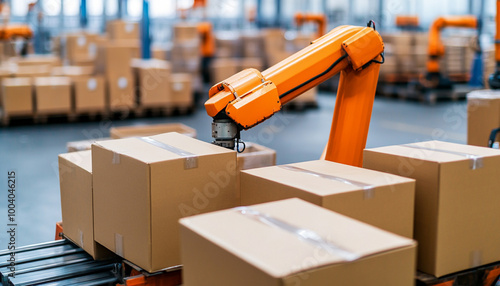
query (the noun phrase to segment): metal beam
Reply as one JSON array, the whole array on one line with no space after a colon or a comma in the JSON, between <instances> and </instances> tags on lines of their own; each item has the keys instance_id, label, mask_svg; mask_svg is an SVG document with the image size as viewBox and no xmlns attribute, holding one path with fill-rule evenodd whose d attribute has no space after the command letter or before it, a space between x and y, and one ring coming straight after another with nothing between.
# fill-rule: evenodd
<instances>
[{"instance_id":1,"label":"metal beam","mask_svg":"<svg viewBox=\"0 0 500 286\"><path fill-rule=\"evenodd\" d=\"M257 0L256 3L256 21L257 27L262 28L263 24L262 7L263 0Z\"/></svg>"},{"instance_id":2,"label":"metal beam","mask_svg":"<svg viewBox=\"0 0 500 286\"><path fill-rule=\"evenodd\" d=\"M282 4L281 0L275 0L276 7L275 22L275 27L280 27L281 25L282 6Z\"/></svg>"},{"instance_id":3,"label":"metal beam","mask_svg":"<svg viewBox=\"0 0 500 286\"><path fill-rule=\"evenodd\" d=\"M124 14L123 11L124 9L123 4L124 6L123 1L124 0L117 0L118 3L117 16L118 19L122 19Z\"/></svg>"},{"instance_id":4,"label":"metal beam","mask_svg":"<svg viewBox=\"0 0 500 286\"><path fill-rule=\"evenodd\" d=\"M106 32L107 18L107 1L109 0L103 0L102 18L102 24L101 29L102 33L104 33Z\"/></svg>"},{"instance_id":5,"label":"metal beam","mask_svg":"<svg viewBox=\"0 0 500 286\"><path fill-rule=\"evenodd\" d=\"M379 0L379 7L378 20L378 29L381 30L382 30L383 23L384 17L384 0Z\"/></svg>"},{"instance_id":6,"label":"metal beam","mask_svg":"<svg viewBox=\"0 0 500 286\"><path fill-rule=\"evenodd\" d=\"M83 29L87 28L88 24L88 20L87 5L87 1L85 0L81 0L80 7L80 25ZM63 1L60 2L64 2L64 0Z\"/></svg>"},{"instance_id":7,"label":"metal beam","mask_svg":"<svg viewBox=\"0 0 500 286\"><path fill-rule=\"evenodd\" d=\"M141 46L142 58L145 59L150 59L151 57L151 47L150 28L149 7L149 0L143 0L143 8L141 26Z\"/></svg>"}]
</instances>

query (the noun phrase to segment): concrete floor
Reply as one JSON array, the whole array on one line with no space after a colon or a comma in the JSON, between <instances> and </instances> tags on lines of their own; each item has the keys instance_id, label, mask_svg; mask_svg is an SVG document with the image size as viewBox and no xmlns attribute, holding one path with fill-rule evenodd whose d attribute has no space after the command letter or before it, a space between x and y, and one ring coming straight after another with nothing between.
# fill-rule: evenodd
<instances>
[{"instance_id":1,"label":"concrete floor","mask_svg":"<svg viewBox=\"0 0 500 286\"><path fill-rule=\"evenodd\" d=\"M17 174L17 219L18 227L17 242L19 246L53 240L55 231L55 223L61 219L57 155L66 152L66 142L109 136L109 128L113 126L175 122L181 122L196 129L200 140L211 141L211 120L200 106L193 115L164 118L153 118L87 122L70 124L64 123L41 125L25 125L0 128L0 212L0 249L7 248L7 171L15 170ZM460 143L466 143L466 105L465 101L455 102L441 102L433 106L424 105L418 102L381 98L375 100L367 147L373 147L429 140L441 140ZM242 134L243 140L255 142L277 150L277 160L280 164L319 159L328 138L334 106L334 97L323 92L319 97L320 108L308 110L304 112L282 112L260 125Z\"/></svg>"}]
</instances>

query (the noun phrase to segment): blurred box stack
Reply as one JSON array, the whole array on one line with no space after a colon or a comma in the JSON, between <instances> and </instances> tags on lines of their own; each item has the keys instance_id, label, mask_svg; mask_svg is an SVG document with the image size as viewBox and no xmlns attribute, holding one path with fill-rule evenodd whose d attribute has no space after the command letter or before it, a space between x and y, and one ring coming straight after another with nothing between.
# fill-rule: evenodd
<instances>
[{"instance_id":1,"label":"blurred box stack","mask_svg":"<svg viewBox=\"0 0 500 286\"><path fill-rule=\"evenodd\" d=\"M192 89L198 92L202 92L202 82L200 72L201 65L200 42L200 38L197 25L188 23L179 23L174 25L173 30L173 40L169 58L172 64L172 72L186 74L191 78Z\"/></svg>"},{"instance_id":2,"label":"blurred box stack","mask_svg":"<svg viewBox=\"0 0 500 286\"><path fill-rule=\"evenodd\" d=\"M137 95L138 98L139 108L158 108L156 107L164 108L169 107L171 100L171 96L169 86L171 70L171 67L169 62L163 60L151 59L146 60L138 59L133 59L132 64L135 78Z\"/></svg>"},{"instance_id":3,"label":"blurred box stack","mask_svg":"<svg viewBox=\"0 0 500 286\"><path fill-rule=\"evenodd\" d=\"M485 88L490 88L488 79L490 75L494 73L496 69L495 50L494 45L483 50L483 68L484 66L483 72L484 84Z\"/></svg>"},{"instance_id":4,"label":"blurred box stack","mask_svg":"<svg viewBox=\"0 0 500 286\"><path fill-rule=\"evenodd\" d=\"M445 48L445 55L441 64L441 66L443 73L451 78L455 78L459 81L467 81L471 72L472 64L474 57L474 51L472 47L474 43L474 37L468 36L451 36L443 40Z\"/></svg>"},{"instance_id":5,"label":"blurred box stack","mask_svg":"<svg viewBox=\"0 0 500 286\"><path fill-rule=\"evenodd\" d=\"M61 52L61 56L65 54L65 59L67 59L70 65L79 65L83 64L88 66L92 66L95 64L94 62L97 55L97 43L98 35L84 32L68 34L64 37L66 42L65 50Z\"/></svg>"}]
</instances>

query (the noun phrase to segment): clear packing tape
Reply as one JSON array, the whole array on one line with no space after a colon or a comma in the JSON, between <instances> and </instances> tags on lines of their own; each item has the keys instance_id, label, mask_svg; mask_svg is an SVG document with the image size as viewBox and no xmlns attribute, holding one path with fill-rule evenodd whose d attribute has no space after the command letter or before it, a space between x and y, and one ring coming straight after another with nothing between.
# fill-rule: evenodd
<instances>
[{"instance_id":1,"label":"clear packing tape","mask_svg":"<svg viewBox=\"0 0 500 286\"><path fill-rule=\"evenodd\" d=\"M311 230L297 227L279 219L273 217L269 215L253 209L249 207L238 207L233 209L248 218L252 219L272 227L285 231L295 236L299 239L322 249L335 256L339 256L345 261L353 261L359 259L361 256L324 239L318 234Z\"/></svg>"},{"instance_id":2,"label":"clear packing tape","mask_svg":"<svg viewBox=\"0 0 500 286\"><path fill-rule=\"evenodd\" d=\"M412 148L420 150L424 150L429 151L444 153L460 156L466 158L470 160L470 169L475 170L483 167L483 158L482 156L465 153L435 148L431 148L409 144L404 144L403 147Z\"/></svg>"},{"instance_id":3,"label":"clear packing tape","mask_svg":"<svg viewBox=\"0 0 500 286\"><path fill-rule=\"evenodd\" d=\"M375 186L361 182L347 179L336 176L318 173L313 171L293 166L287 165L282 165L278 167L286 170L298 172L325 179L339 182L360 188L364 191L364 199L370 199L374 197L374 190Z\"/></svg>"}]
</instances>

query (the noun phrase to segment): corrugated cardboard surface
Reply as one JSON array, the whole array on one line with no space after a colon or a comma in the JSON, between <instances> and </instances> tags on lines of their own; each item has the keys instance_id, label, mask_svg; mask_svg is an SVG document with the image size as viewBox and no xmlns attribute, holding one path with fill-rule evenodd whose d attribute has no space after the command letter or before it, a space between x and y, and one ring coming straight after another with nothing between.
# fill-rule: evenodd
<instances>
[{"instance_id":1,"label":"corrugated cardboard surface","mask_svg":"<svg viewBox=\"0 0 500 286\"><path fill-rule=\"evenodd\" d=\"M64 113L69 113L71 110L71 80L67 77L39 77L34 79L36 106L36 112L39 114Z\"/></svg>"},{"instance_id":2,"label":"corrugated cardboard surface","mask_svg":"<svg viewBox=\"0 0 500 286\"><path fill-rule=\"evenodd\" d=\"M330 252L308 241L301 240L298 236L279 227L272 226L233 210L228 210L187 218L181 220L182 257L184 265L183 272L183 282L185 286L240 285L334 285L373 285L396 286L414 285L415 243L410 239L400 237L311 204L298 199L290 199L282 201L252 206L252 209L297 228L314 232L323 240L362 257L352 262L347 262L338 254Z\"/></svg>"},{"instance_id":3,"label":"corrugated cardboard surface","mask_svg":"<svg viewBox=\"0 0 500 286\"><path fill-rule=\"evenodd\" d=\"M172 103L175 105L190 106L193 102L193 79L190 74L182 73L175 73L171 75L170 87L171 89Z\"/></svg>"},{"instance_id":4,"label":"corrugated cardboard surface","mask_svg":"<svg viewBox=\"0 0 500 286\"><path fill-rule=\"evenodd\" d=\"M100 76L90 77L85 76L79 77L73 79L74 92L75 100L75 111L79 112L92 111L104 111L106 108L106 93L105 95L106 87L104 77Z\"/></svg>"},{"instance_id":5,"label":"corrugated cardboard surface","mask_svg":"<svg viewBox=\"0 0 500 286\"><path fill-rule=\"evenodd\" d=\"M194 138L196 138L196 130L190 127L180 123L169 123L167 124L143 125L128 126L114 127L110 129L110 138L117 139L131 137L139 137L156 135L164 133L175 132Z\"/></svg>"},{"instance_id":6,"label":"corrugated cardboard surface","mask_svg":"<svg viewBox=\"0 0 500 286\"><path fill-rule=\"evenodd\" d=\"M27 78L5 78L2 82L2 99L3 109L5 113L10 114L27 114L25 115L33 114L33 95L32 90L31 79Z\"/></svg>"},{"instance_id":7,"label":"corrugated cardboard surface","mask_svg":"<svg viewBox=\"0 0 500 286\"><path fill-rule=\"evenodd\" d=\"M400 235L411 238L413 234L413 221L415 184L414 180L392 175L322 160L291 164L290 166L308 170L305 172L285 169L280 166L254 169L241 172L241 205L249 205L296 197L394 233ZM321 175L334 176L341 179L364 183L372 186L373 190L365 190L361 187L336 180L329 179L308 173L307 171L311 171Z\"/></svg>"},{"instance_id":8,"label":"corrugated cardboard surface","mask_svg":"<svg viewBox=\"0 0 500 286\"><path fill-rule=\"evenodd\" d=\"M422 147L483 156L481 168L471 169L471 159L458 155L437 151L399 146L391 146L364 150L364 167L416 179L415 230L414 237L418 242L418 269L429 274L440 276L500 260L500 249L498 245L500 237L497 202L500 198L498 187L500 183L500 151L493 149L435 141L413 144Z\"/></svg>"},{"instance_id":9,"label":"corrugated cardboard surface","mask_svg":"<svg viewBox=\"0 0 500 286\"><path fill-rule=\"evenodd\" d=\"M233 207L239 204L239 192L236 182L236 152L207 143L176 133L167 133L150 137L155 140L197 155L197 167L185 169L185 157L135 138L120 139L105 141L92 145L92 159L94 195L95 237L99 243L147 271L152 272L165 268L181 265L178 218Z\"/></svg>"},{"instance_id":10,"label":"corrugated cardboard surface","mask_svg":"<svg viewBox=\"0 0 500 286\"><path fill-rule=\"evenodd\" d=\"M115 75L107 77L108 85L109 106L112 111L117 110L129 109L135 107L136 103L135 98L135 89L134 78L131 72L125 72L120 75Z\"/></svg>"},{"instance_id":11,"label":"corrugated cardboard surface","mask_svg":"<svg viewBox=\"0 0 500 286\"><path fill-rule=\"evenodd\" d=\"M486 147L488 146L488 139L492 130L500 127L500 92L493 90L481 90L472 92L467 95L467 144Z\"/></svg>"},{"instance_id":12,"label":"corrugated cardboard surface","mask_svg":"<svg viewBox=\"0 0 500 286\"><path fill-rule=\"evenodd\" d=\"M93 201L92 184L91 150L59 155L59 174L61 197L61 207L64 226L64 233L69 239L82 248L95 259L101 259L111 257L112 253L94 241Z\"/></svg>"}]
</instances>

